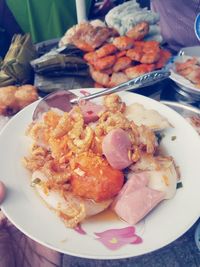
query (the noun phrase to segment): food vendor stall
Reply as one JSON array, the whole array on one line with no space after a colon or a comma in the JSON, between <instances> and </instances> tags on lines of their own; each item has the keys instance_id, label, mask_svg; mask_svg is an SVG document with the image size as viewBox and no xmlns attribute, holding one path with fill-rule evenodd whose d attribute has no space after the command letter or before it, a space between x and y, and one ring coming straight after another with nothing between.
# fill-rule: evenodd
<instances>
[{"instance_id":1,"label":"food vendor stall","mask_svg":"<svg viewBox=\"0 0 200 267\"><path fill-rule=\"evenodd\" d=\"M32 69L35 73L34 86L22 88L23 80L16 79L14 84L1 91L0 99L1 113L6 119L21 110L3 130L0 136L0 146L5 153L0 155L0 171L3 181L8 187L9 193L2 206L5 213L22 232L42 244L61 253L53 253L45 248L52 261L45 255L42 260L49 266L64 267L79 266L83 267L96 266L135 266L142 267L147 265L151 267L192 266L199 267L200 257L197 246L200 238L197 230L194 241L194 235L199 216L199 166L198 157L200 145L198 135L184 117L199 131L199 100L197 72L199 67L197 60L179 61L179 57L170 58L171 54L160 44L161 40L157 26L158 16L146 10L140 10L135 1L131 1L134 5L134 19L130 15L130 7L120 10L125 16L119 17L119 9L112 10L107 16L107 25L98 21L79 24L71 28L56 41L49 41L32 46L29 38L14 37L13 44L22 44L21 54L27 53L27 46L31 48L30 62L26 62L26 56L19 57L24 65ZM142 76L145 81L149 78L148 73L154 71L155 76L161 72L168 73L169 70L184 75L197 88L179 87L179 82L172 77L156 84L140 88L129 88L131 92L125 92L119 95L107 95L102 101L90 102L77 100L78 105L74 107L72 102L69 110L64 113L60 104L53 105L53 100L64 99L68 89L76 88L73 93L87 98L92 93L100 92L132 81L139 82ZM14 78L18 68L13 63L13 57L3 63L3 70ZM25 129L27 135L36 141L28 153L24 138ZM193 74L191 78L186 67L186 74L182 72L185 62ZM36 102L23 109L29 103L45 95L42 101ZM34 194L34 189L46 203L47 207ZM77 77L91 83L91 88L82 81L77 82ZM89 218L93 207L99 214ZM66 89L51 95L47 94L57 89ZM25 167L19 164L23 156ZM13 167L7 168L7 162ZM145 17L147 21L139 21ZM36 118L31 114L39 114ZM102 209L107 211L101 215ZM83 18L85 13L79 13ZM15 182L15 176L20 178ZM4 218L4 224L9 223ZM27 171L31 177L29 181ZM36 86L39 90L36 95ZM186 53L185 49L180 55ZM24 213L28 215L25 220ZM28 102L23 101L28 98Z\"/></svg>"}]
</instances>

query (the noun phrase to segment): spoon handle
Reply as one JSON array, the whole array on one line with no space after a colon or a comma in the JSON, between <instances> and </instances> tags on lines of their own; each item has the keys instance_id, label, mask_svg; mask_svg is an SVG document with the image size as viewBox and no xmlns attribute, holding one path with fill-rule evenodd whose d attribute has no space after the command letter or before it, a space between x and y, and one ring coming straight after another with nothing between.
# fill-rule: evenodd
<instances>
[{"instance_id":1,"label":"spoon handle","mask_svg":"<svg viewBox=\"0 0 200 267\"><path fill-rule=\"evenodd\" d=\"M79 102L81 100L88 100L92 99L106 95L123 91L137 89L143 87L148 86L163 80L169 77L170 73L169 71L161 70L157 70L159 71L155 71L139 76L138 77L121 84L115 87L108 89L95 93L86 96L82 96L71 100L70 102L71 104L75 104Z\"/></svg>"}]
</instances>

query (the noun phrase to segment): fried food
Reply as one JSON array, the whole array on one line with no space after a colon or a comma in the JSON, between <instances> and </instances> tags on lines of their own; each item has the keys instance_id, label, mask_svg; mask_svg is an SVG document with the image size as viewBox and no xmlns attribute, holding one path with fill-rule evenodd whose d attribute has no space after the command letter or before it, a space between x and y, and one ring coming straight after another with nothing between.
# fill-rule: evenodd
<instances>
[{"instance_id":1,"label":"fried food","mask_svg":"<svg viewBox=\"0 0 200 267\"><path fill-rule=\"evenodd\" d=\"M120 51L116 53L117 58L119 58L125 56L126 56L126 51Z\"/></svg>"},{"instance_id":2,"label":"fried food","mask_svg":"<svg viewBox=\"0 0 200 267\"><path fill-rule=\"evenodd\" d=\"M17 88L14 86L7 86L9 87L4 87L0 88L0 114L6 116L10 116L18 112L20 109L19 105L16 100L15 95Z\"/></svg>"},{"instance_id":3,"label":"fried food","mask_svg":"<svg viewBox=\"0 0 200 267\"><path fill-rule=\"evenodd\" d=\"M122 71L123 70L131 66L132 61L129 57L126 56L118 58L113 67L113 71L116 72Z\"/></svg>"},{"instance_id":4,"label":"fried food","mask_svg":"<svg viewBox=\"0 0 200 267\"><path fill-rule=\"evenodd\" d=\"M167 50L162 50L161 48L160 53L160 57L156 63L155 65L156 69L160 69L164 67L169 60L171 56L171 53Z\"/></svg>"},{"instance_id":5,"label":"fried food","mask_svg":"<svg viewBox=\"0 0 200 267\"><path fill-rule=\"evenodd\" d=\"M129 80L135 78L140 75L153 71L153 70L162 68L167 62L171 56L171 54L169 51L161 49L159 43L156 41L136 41L126 36L121 36L114 39L112 44L105 44L100 48L92 52L86 53L84 56L84 58L88 63L90 67L90 73L93 80L101 87L105 87L110 88L116 86Z\"/></svg>"},{"instance_id":6,"label":"fried food","mask_svg":"<svg viewBox=\"0 0 200 267\"><path fill-rule=\"evenodd\" d=\"M95 63L95 69L100 71L103 70L111 68L115 63L116 61L116 56L114 55L109 55L111 56L107 56L96 60Z\"/></svg>"},{"instance_id":7,"label":"fried food","mask_svg":"<svg viewBox=\"0 0 200 267\"><path fill-rule=\"evenodd\" d=\"M94 68L90 66L90 73L92 78L95 82L104 86L105 87L107 87L109 83L110 79L109 75L106 73L95 70Z\"/></svg>"},{"instance_id":8,"label":"fried food","mask_svg":"<svg viewBox=\"0 0 200 267\"><path fill-rule=\"evenodd\" d=\"M143 40L149 30L149 23L145 21L142 21L129 30L126 35L116 37L111 39L103 44L97 48L89 49L90 52L85 54L83 57L88 64L90 69L90 74L95 83L94 87L101 87L110 88L118 85L125 82L138 76L152 71L164 67L171 55L169 51L161 49L159 42L154 40L146 41ZM196 79L195 75L191 74L191 79ZM79 40L79 47L81 44L81 40ZM88 49L80 48L84 51Z\"/></svg>"},{"instance_id":9,"label":"fried food","mask_svg":"<svg viewBox=\"0 0 200 267\"><path fill-rule=\"evenodd\" d=\"M98 58L100 58L105 57L109 55L114 54L117 50L116 46L115 46L112 44L106 44L104 45L100 48L96 50L97 59Z\"/></svg>"},{"instance_id":10,"label":"fried food","mask_svg":"<svg viewBox=\"0 0 200 267\"><path fill-rule=\"evenodd\" d=\"M95 133L97 137L105 136L108 133L112 130L118 128L120 128L126 130L130 129L130 123L123 114L119 111L117 111L113 112L108 110L109 111L104 112L100 117L98 123L95 128ZM113 106L109 107L112 108L112 107Z\"/></svg>"},{"instance_id":11,"label":"fried food","mask_svg":"<svg viewBox=\"0 0 200 267\"><path fill-rule=\"evenodd\" d=\"M0 114L6 116L10 116L15 114L26 106L35 101L38 99L37 88L31 85L24 85L20 87L14 86L9 86L0 88Z\"/></svg>"},{"instance_id":12,"label":"fried food","mask_svg":"<svg viewBox=\"0 0 200 267\"><path fill-rule=\"evenodd\" d=\"M132 47L133 47L134 42L132 38L125 36L122 36L114 38L113 43L117 48L117 49L121 51L129 49Z\"/></svg>"},{"instance_id":13,"label":"fried food","mask_svg":"<svg viewBox=\"0 0 200 267\"><path fill-rule=\"evenodd\" d=\"M134 39L135 40L142 40L149 32L149 24L146 22L144 21L139 23L131 29L127 31L126 36L127 36Z\"/></svg>"},{"instance_id":14,"label":"fried food","mask_svg":"<svg viewBox=\"0 0 200 267\"><path fill-rule=\"evenodd\" d=\"M184 77L193 83L196 87L200 88L200 65L197 58L192 58L190 59L185 60L187 61L180 63L182 62L176 62L175 64L176 68L176 72Z\"/></svg>"},{"instance_id":15,"label":"fried food","mask_svg":"<svg viewBox=\"0 0 200 267\"><path fill-rule=\"evenodd\" d=\"M83 58L85 59L83 60L85 60L91 64L94 64L97 59L97 55L96 52L92 51L94 52L89 52L85 54Z\"/></svg>"},{"instance_id":16,"label":"fried food","mask_svg":"<svg viewBox=\"0 0 200 267\"><path fill-rule=\"evenodd\" d=\"M121 84L122 83L127 82L129 79L125 73L121 72L116 72L112 73L112 74L110 78L110 80L107 86L107 87L112 88L110 87L114 87Z\"/></svg>"},{"instance_id":17,"label":"fried food","mask_svg":"<svg viewBox=\"0 0 200 267\"><path fill-rule=\"evenodd\" d=\"M158 61L160 57L160 48L156 46L157 47L145 47L144 45L143 51L144 53L141 58L140 61L143 64L150 64L154 63Z\"/></svg>"},{"instance_id":18,"label":"fried food","mask_svg":"<svg viewBox=\"0 0 200 267\"><path fill-rule=\"evenodd\" d=\"M112 112L121 111L119 112L124 112L126 108L126 105L117 94L111 94L104 97L104 105L106 109Z\"/></svg>"},{"instance_id":19,"label":"fried food","mask_svg":"<svg viewBox=\"0 0 200 267\"><path fill-rule=\"evenodd\" d=\"M19 87L15 94L16 100L18 103L20 107L20 109L24 108L24 107L33 102L37 100L38 99L38 95L37 92L36 87L35 87L31 85L24 85Z\"/></svg>"},{"instance_id":20,"label":"fried food","mask_svg":"<svg viewBox=\"0 0 200 267\"><path fill-rule=\"evenodd\" d=\"M31 137L33 142L30 152L24 159L24 166L32 173L32 179L31 183L35 188L37 192L50 208L56 211L67 227L73 228L87 217L98 213L108 208L115 198L120 192L124 184L124 175L122 171L133 164L137 164L136 169L144 165L142 157L146 154L148 159L156 165L155 154L158 144L155 134L150 127L144 126L140 115L140 123L136 124L133 120L127 118L127 110L126 105L118 94L112 94L104 97L104 100L101 106L101 112L95 121L86 122L84 117L88 115L82 111L80 105L74 107L69 113L60 111L56 109L51 109L42 116L40 120L32 122L27 131L27 135ZM146 118L151 113L145 110Z\"/></svg>"},{"instance_id":21,"label":"fried food","mask_svg":"<svg viewBox=\"0 0 200 267\"><path fill-rule=\"evenodd\" d=\"M130 58L132 60L137 62L141 62L140 61L143 55L143 52L141 47L135 47L131 49L130 49L126 52L126 56Z\"/></svg>"},{"instance_id":22,"label":"fried food","mask_svg":"<svg viewBox=\"0 0 200 267\"><path fill-rule=\"evenodd\" d=\"M149 72L153 70L154 70L155 66L154 64L141 64L139 65L135 65L137 66L130 67L125 70L125 73L129 79L132 79Z\"/></svg>"},{"instance_id":23,"label":"fried food","mask_svg":"<svg viewBox=\"0 0 200 267\"><path fill-rule=\"evenodd\" d=\"M92 23L88 22L84 22L74 26L68 30L63 38L61 39L60 46L63 46L69 43L73 44L80 49L87 52L90 52L99 47L104 43L111 37L116 35L116 31L112 29L105 26L100 26L92 25Z\"/></svg>"}]
</instances>

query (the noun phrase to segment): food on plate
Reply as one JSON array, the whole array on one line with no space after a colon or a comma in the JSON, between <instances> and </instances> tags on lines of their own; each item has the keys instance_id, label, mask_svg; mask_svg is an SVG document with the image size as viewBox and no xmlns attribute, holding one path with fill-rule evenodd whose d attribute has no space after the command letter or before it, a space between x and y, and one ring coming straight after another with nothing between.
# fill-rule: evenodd
<instances>
[{"instance_id":1,"label":"food on plate","mask_svg":"<svg viewBox=\"0 0 200 267\"><path fill-rule=\"evenodd\" d=\"M134 43L134 40L131 38L127 36L120 36L115 38L114 37L113 43L116 47L117 49L121 51L129 49L132 47L133 47Z\"/></svg>"},{"instance_id":2,"label":"food on plate","mask_svg":"<svg viewBox=\"0 0 200 267\"><path fill-rule=\"evenodd\" d=\"M146 175L142 173L139 174L133 174L128 180L123 188L120 192L113 204L113 208L116 213L124 220L130 224L133 225L142 219L151 210L164 199L164 192L152 189L148 185L148 179Z\"/></svg>"},{"instance_id":3,"label":"food on plate","mask_svg":"<svg viewBox=\"0 0 200 267\"><path fill-rule=\"evenodd\" d=\"M117 33L114 29L110 28L105 25L100 21L99 20L97 24L96 20L95 22L83 22L74 26L68 30L64 36L61 40L59 44L59 46L63 46L70 43L73 44L81 50L90 52L99 47L104 43L106 42L108 38L112 37L117 35Z\"/></svg>"},{"instance_id":4,"label":"food on plate","mask_svg":"<svg viewBox=\"0 0 200 267\"><path fill-rule=\"evenodd\" d=\"M107 73L96 70L91 66L90 67L90 74L92 78L95 82L99 84L100 87L107 87L110 81L109 73L108 75Z\"/></svg>"},{"instance_id":5,"label":"food on plate","mask_svg":"<svg viewBox=\"0 0 200 267\"><path fill-rule=\"evenodd\" d=\"M128 78L131 79L135 78L146 73L150 72L154 70L154 65L152 64L142 64L134 66L128 68L124 71Z\"/></svg>"},{"instance_id":6,"label":"food on plate","mask_svg":"<svg viewBox=\"0 0 200 267\"><path fill-rule=\"evenodd\" d=\"M145 37L150 40L156 40L160 42L163 40L160 34L160 30L157 24L159 21L159 14L145 8L140 8L139 4L135 0L131 0L124 3L115 7L109 11L105 17L105 20L108 26L113 28L118 31L120 35L125 35L136 38L137 40L142 39ZM137 25L138 25L134 30L133 28Z\"/></svg>"},{"instance_id":7,"label":"food on plate","mask_svg":"<svg viewBox=\"0 0 200 267\"><path fill-rule=\"evenodd\" d=\"M200 88L200 64L198 58L192 57L194 58L190 58L183 62L175 62L175 70L178 74L182 76L191 82L197 87Z\"/></svg>"},{"instance_id":8,"label":"food on plate","mask_svg":"<svg viewBox=\"0 0 200 267\"><path fill-rule=\"evenodd\" d=\"M0 90L0 114L5 116L9 116L13 115L26 106L35 101L38 99L38 95L36 87L35 87L31 85L24 85L17 87L18 86L13 86L1 87Z\"/></svg>"},{"instance_id":9,"label":"food on plate","mask_svg":"<svg viewBox=\"0 0 200 267\"><path fill-rule=\"evenodd\" d=\"M112 74L122 71L130 66L131 66L131 64L132 60L128 57L127 56L123 56L123 57L118 58L115 63L113 67L113 71L114 73Z\"/></svg>"},{"instance_id":10,"label":"food on plate","mask_svg":"<svg viewBox=\"0 0 200 267\"><path fill-rule=\"evenodd\" d=\"M148 34L149 30L149 24L147 22L143 21L137 24L133 28L126 32L126 36L127 36L134 39L135 40L139 40L137 41L144 39L144 37Z\"/></svg>"},{"instance_id":11,"label":"food on plate","mask_svg":"<svg viewBox=\"0 0 200 267\"><path fill-rule=\"evenodd\" d=\"M167 119L162 116L156 111L151 109L147 109L142 105L138 103L135 103L128 106L127 107L125 111L125 115L129 120L133 120L135 124L139 126L144 125L151 129L155 131L157 131L170 127L170 124Z\"/></svg>"},{"instance_id":12,"label":"food on plate","mask_svg":"<svg viewBox=\"0 0 200 267\"><path fill-rule=\"evenodd\" d=\"M194 116L190 116L186 117L187 121L191 124L198 133L199 135L200 133L200 117L198 116L192 115Z\"/></svg>"},{"instance_id":13,"label":"food on plate","mask_svg":"<svg viewBox=\"0 0 200 267\"><path fill-rule=\"evenodd\" d=\"M105 18L105 23L99 20L81 23L76 25L67 31L65 35L60 42L60 46L62 46L70 43L74 45L84 52L83 59L88 63L91 77L94 81L95 85L94 87L103 87L108 88L116 86L138 76L149 72L155 70L163 68L166 64L171 56L170 52L161 48L160 45L162 39L160 35L159 26L157 25L159 18L158 14L146 9L141 9L136 1L132 0L117 6L109 11Z\"/></svg>"},{"instance_id":14,"label":"food on plate","mask_svg":"<svg viewBox=\"0 0 200 267\"><path fill-rule=\"evenodd\" d=\"M85 53L84 58L87 61L90 68L90 74L93 80L97 83L99 87L108 87L108 88L116 86L131 79L135 78L138 76L152 71L164 67L167 62L171 56L170 52L161 48L160 47L158 41L136 41L129 37L125 36L121 36L113 39L112 43L108 44L105 44L99 48L89 53Z\"/></svg>"},{"instance_id":15,"label":"food on plate","mask_svg":"<svg viewBox=\"0 0 200 267\"><path fill-rule=\"evenodd\" d=\"M94 200L96 202L100 202L105 200L112 199L119 192L123 185L124 181L124 176L122 172L114 168L102 157L93 153L87 152L76 156L74 160L76 165L78 166L78 170L72 173L71 182L72 191L74 195Z\"/></svg>"},{"instance_id":16,"label":"food on plate","mask_svg":"<svg viewBox=\"0 0 200 267\"><path fill-rule=\"evenodd\" d=\"M81 221L86 218L94 215L99 213L107 208L112 203L112 198L107 200L99 202L94 202L93 200L79 197L70 192L65 191L61 194L56 190L52 189L45 192L44 190L43 183L47 182L48 178L43 173L39 171L35 171L32 176L32 181L34 188L35 186L36 191L42 199L45 199L46 204L58 214L65 222L67 226L71 227L75 227L79 221Z\"/></svg>"},{"instance_id":17,"label":"food on plate","mask_svg":"<svg viewBox=\"0 0 200 267\"><path fill-rule=\"evenodd\" d=\"M128 105L116 94L104 96L102 104L96 104L90 101L82 102L74 106L70 112L66 112L53 108L46 112L30 124L26 133L32 140L32 145L29 153L24 158L24 165L31 173L31 184L39 195L47 204L49 208L53 209L64 222L67 227L75 227L88 217L96 214L108 208L113 209L118 216L129 224L136 224L145 216L159 203L163 200L173 198L176 192L176 185L179 178L173 158L165 155L160 155L159 144L155 131L171 127L166 118L154 111L145 109L141 104L135 103ZM144 117L144 124L141 122Z\"/></svg>"},{"instance_id":18,"label":"food on plate","mask_svg":"<svg viewBox=\"0 0 200 267\"><path fill-rule=\"evenodd\" d=\"M132 164L132 160L129 156L129 151L131 151L131 147L132 147L131 141L128 135L125 131L120 128L118 128L110 131L104 138L102 144L102 150L107 160L112 167L116 169L122 170Z\"/></svg>"}]
</instances>

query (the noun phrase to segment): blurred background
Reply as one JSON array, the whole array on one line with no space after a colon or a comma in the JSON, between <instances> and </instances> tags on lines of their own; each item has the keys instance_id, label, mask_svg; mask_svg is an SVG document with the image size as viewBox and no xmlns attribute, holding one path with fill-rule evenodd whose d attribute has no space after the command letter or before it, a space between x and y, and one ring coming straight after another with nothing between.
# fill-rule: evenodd
<instances>
[{"instance_id":1,"label":"blurred background","mask_svg":"<svg viewBox=\"0 0 200 267\"><path fill-rule=\"evenodd\" d=\"M66 30L77 23L76 8L75 0L44 0L40 1L36 0L0 0L0 56L4 57L10 45L12 37L15 33L30 33L33 42L36 43L56 38L62 37ZM127 1L123 0L86 0L86 10L88 19L102 18L112 7ZM149 0L138 0L142 8L143 7L149 7Z\"/></svg>"}]
</instances>

